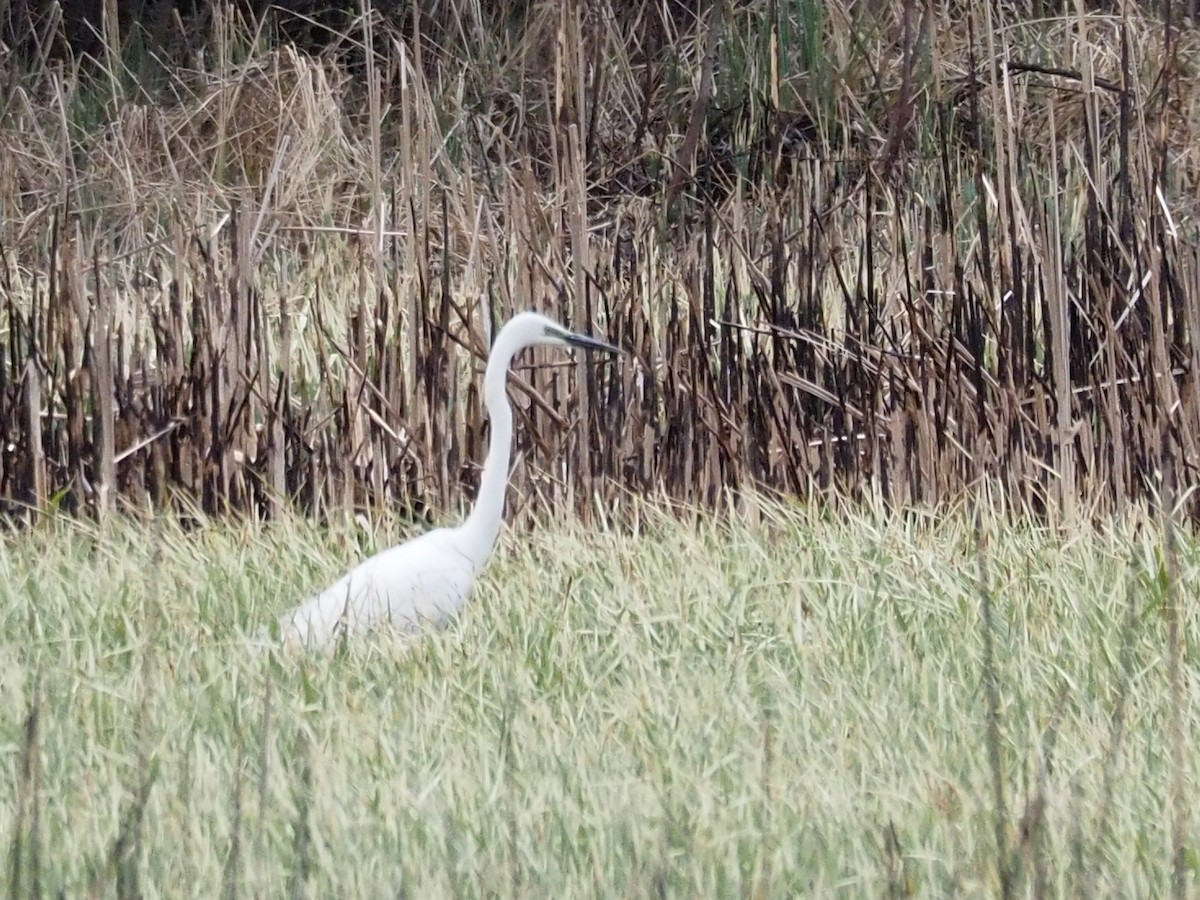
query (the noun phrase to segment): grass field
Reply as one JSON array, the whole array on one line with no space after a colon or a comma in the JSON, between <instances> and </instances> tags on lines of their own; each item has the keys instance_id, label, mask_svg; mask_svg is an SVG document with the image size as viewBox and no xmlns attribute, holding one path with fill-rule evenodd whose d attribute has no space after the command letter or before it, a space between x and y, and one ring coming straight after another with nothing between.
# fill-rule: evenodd
<instances>
[{"instance_id":1,"label":"grass field","mask_svg":"<svg viewBox=\"0 0 1200 900\"><path fill-rule=\"evenodd\" d=\"M719 520L642 507L624 529L593 532L572 524L547 524L527 535L508 531L467 612L452 628L407 645L378 634L329 655L253 653L243 637L340 571L354 556L400 536L396 525L318 531L303 523L207 526L185 533L163 525L49 523L0 543L0 823L10 895L269 896L897 896L996 895L1004 879L1016 894L1148 897L1171 890L1173 829L1187 836L1186 808L1196 791L1195 605L1183 602L1182 690L1171 702L1168 627L1172 598L1194 597L1200 553L1189 536L1179 538L1177 583L1157 526L1127 524L1064 538L1033 528L984 526L994 628L985 631L978 555L969 517L824 512L759 502ZM995 675L997 715L989 738L988 671ZM985 666L985 634L992 635L994 667ZM1189 851L1181 863L1190 881L1196 857Z\"/></svg>"},{"instance_id":2,"label":"grass field","mask_svg":"<svg viewBox=\"0 0 1200 900\"><path fill-rule=\"evenodd\" d=\"M102 4L105 22L82 22L79 6L0 2L0 517L0 660L0 883L8 897L402 897L1185 896L1200 865L1197 654L1200 541L1135 510L1173 483L1181 521L1200 522L1200 251L1200 36L1178 4L684 2L343 4L272 4L260 22L225 4ZM328 654L266 653L245 639L364 555L407 535L398 520L358 526L351 513L376 507L451 510L472 494L486 436L479 365L498 324L532 306L628 349L618 365L521 368L514 505L542 525L508 531L468 610L451 628L406 643L379 633ZM843 497L838 510L752 499L719 512L722 496L749 486L798 497ZM116 508L173 516L191 502L215 516L192 527L122 520ZM947 512L986 483L1007 499L976 531L969 511ZM585 501L621 507L620 526L595 531L571 522ZM1030 512L1094 525L1063 533L1013 522Z\"/></svg>"}]
</instances>

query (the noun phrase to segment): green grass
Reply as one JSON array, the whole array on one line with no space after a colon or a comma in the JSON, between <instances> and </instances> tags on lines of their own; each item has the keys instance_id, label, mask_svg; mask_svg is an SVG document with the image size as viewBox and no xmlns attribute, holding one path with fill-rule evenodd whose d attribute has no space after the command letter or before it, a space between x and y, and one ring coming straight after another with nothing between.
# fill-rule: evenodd
<instances>
[{"instance_id":1,"label":"green grass","mask_svg":"<svg viewBox=\"0 0 1200 900\"><path fill-rule=\"evenodd\" d=\"M897 896L996 895L1000 872L989 748L977 556L968 518L822 512L763 504L755 516L678 518L646 507L623 533L549 524L529 536L508 532L463 618L412 645L377 634L331 654L254 654L242 638L341 570L364 537L349 527L322 533L301 522L179 530L111 521L105 530L54 521L0 544L0 836L8 886L80 897L90 885L111 896L412 896ZM986 561L992 588L1007 856L1018 891L1144 897L1168 892L1171 875L1169 699L1164 604L1172 594L1162 571L1157 529L1129 524L1070 537L991 523ZM1197 545L1181 535L1180 570L1184 644L1183 803L1197 790L1195 665ZM1021 821L1040 803L1043 814L1022 845Z\"/></svg>"}]
</instances>

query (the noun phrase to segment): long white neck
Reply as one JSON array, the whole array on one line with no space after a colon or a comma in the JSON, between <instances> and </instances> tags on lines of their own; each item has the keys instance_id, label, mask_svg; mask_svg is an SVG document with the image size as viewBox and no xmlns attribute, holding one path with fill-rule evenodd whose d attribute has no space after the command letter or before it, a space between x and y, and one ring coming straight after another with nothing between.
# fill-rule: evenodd
<instances>
[{"instance_id":1,"label":"long white neck","mask_svg":"<svg viewBox=\"0 0 1200 900\"><path fill-rule=\"evenodd\" d=\"M489 418L491 435L487 454L482 473L480 487L475 506L462 527L470 553L478 568L491 552L500 529L508 479L513 431L512 412L506 394L507 371L513 356L519 348L510 331L506 336L507 329L502 329L491 351L485 375L484 398Z\"/></svg>"}]
</instances>

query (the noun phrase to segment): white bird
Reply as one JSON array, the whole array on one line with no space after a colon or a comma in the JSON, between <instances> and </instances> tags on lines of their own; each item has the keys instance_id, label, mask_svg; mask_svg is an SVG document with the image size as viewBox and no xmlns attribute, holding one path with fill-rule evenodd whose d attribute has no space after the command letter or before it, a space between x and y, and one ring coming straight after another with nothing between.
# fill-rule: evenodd
<instances>
[{"instance_id":1,"label":"white bird","mask_svg":"<svg viewBox=\"0 0 1200 900\"><path fill-rule=\"evenodd\" d=\"M620 354L620 349L597 339L571 332L544 316L527 311L512 318L499 333L490 353L485 376L485 402L491 425L491 438L474 509L459 527L438 529L387 549L362 562L336 582L280 618L280 638L285 642L318 647L341 633L353 634L385 620L396 630L414 632L427 623L441 625L461 609L492 550L500 528L509 472L513 426L512 412L506 394L507 371L513 356L522 349L536 345L567 346Z\"/></svg>"}]
</instances>

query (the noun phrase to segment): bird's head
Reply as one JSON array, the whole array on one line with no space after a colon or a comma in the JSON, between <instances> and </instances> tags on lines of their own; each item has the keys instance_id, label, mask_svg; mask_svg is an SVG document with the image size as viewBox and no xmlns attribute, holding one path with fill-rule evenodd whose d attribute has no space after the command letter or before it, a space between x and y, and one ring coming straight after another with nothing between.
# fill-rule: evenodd
<instances>
[{"instance_id":1,"label":"bird's head","mask_svg":"<svg viewBox=\"0 0 1200 900\"><path fill-rule=\"evenodd\" d=\"M563 346L614 353L623 353L621 349L598 339L570 331L544 315L532 312L524 312L513 317L504 327L497 337L497 345L503 339L507 341L511 340L515 349L523 347L538 345Z\"/></svg>"}]
</instances>

